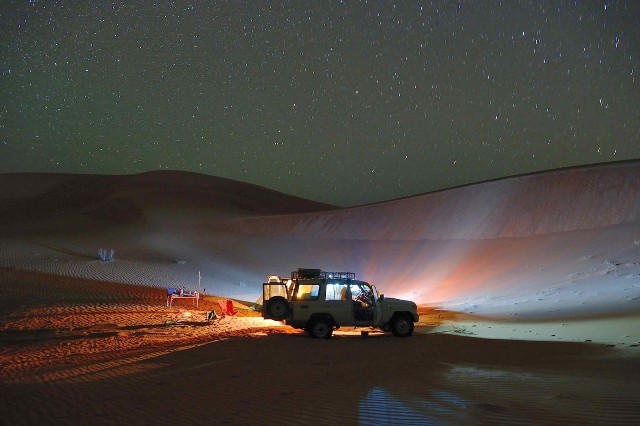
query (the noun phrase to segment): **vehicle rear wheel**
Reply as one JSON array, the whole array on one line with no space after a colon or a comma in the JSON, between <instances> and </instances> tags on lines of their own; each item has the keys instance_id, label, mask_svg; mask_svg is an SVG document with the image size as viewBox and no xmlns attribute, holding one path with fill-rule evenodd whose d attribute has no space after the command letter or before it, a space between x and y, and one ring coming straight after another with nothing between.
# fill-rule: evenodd
<instances>
[{"instance_id":1,"label":"vehicle rear wheel","mask_svg":"<svg viewBox=\"0 0 640 426\"><path fill-rule=\"evenodd\" d=\"M289 303L284 297L280 296L273 297L267 302L266 311L269 317L277 320L281 320L286 318L289 314Z\"/></svg>"},{"instance_id":2,"label":"vehicle rear wheel","mask_svg":"<svg viewBox=\"0 0 640 426\"><path fill-rule=\"evenodd\" d=\"M391 330L394 336L401 337L407 337L411 336L414 330L414 324L412 320L406 315L396 315L391 322Z\"/></svg>"},{"instance_id":3,"label":"vehicle rear wheel","mask_svg":"<svg viewBox=\"0 0 640 426\"><path fill-rule=\"evenodd\" d=\"M309 329L310 335L315 338L323 338L327 339L331 337L333 330L332 326L327 319L323 318L319 318L314 320Z\"/></svg>"}]
</instances>

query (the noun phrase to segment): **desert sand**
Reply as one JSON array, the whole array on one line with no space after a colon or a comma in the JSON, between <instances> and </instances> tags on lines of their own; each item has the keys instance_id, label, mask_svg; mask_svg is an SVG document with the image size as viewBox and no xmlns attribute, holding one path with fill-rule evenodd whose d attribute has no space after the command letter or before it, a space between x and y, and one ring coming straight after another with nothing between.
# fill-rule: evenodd
<instances>
[{"instance_id":1,"label":"desert sand","mask_svg":"<svg viewBox=\"0 0 640 426\"><path fill-rule=\"evenodd\" d=\"M516 334L490 339L472 338L474 326L483 322L465 318L472 325L465 331L454 313L421 308L421 321L413 337L402 339L376 332L362 338L358 330L338 330L330 340L315 340L277 322L264 320L242 303L236 302L237 316L206 321L205 314L212 309L218 311L217 297L205 295L195 310L187 300L178 300L175 307L166 308L162 289L3 269L0 273L3 298L0 367L3 424L303 424L635 424L640 417L637 401L640 397L640 358L635 346L597 344L592 342L542 341L521 341Z\"/></svg>"},{"instance_id":2,"label":"desert sand","mask_svg":"<svg viewBox=\"0 0 640 426\"><path fill-rule=\"evenodd\" d=\"M516 177L383 203L343 209L322 205L236 182L178 172L109 177L70 175L0 175L0 417L2 424L452 424L640 424L640 216L640 162L626 162ZM365 337L356 329L339 329L330 340L316 340L278 322L263 320L252 307L268 274L284 275L298 267L318 267L329 270L351 270L389 296L413 299L419 304L421 318L412 337L402 339L375 331ZM176 300L173 308L165 305L166 288L183 286L204 293L197 308L187 299ZM207 321L206 316L221 299L233 299L239 314ZM115 249L115 259L105 263L98 258L99 248Z\"/></svg>"}]
</instances>

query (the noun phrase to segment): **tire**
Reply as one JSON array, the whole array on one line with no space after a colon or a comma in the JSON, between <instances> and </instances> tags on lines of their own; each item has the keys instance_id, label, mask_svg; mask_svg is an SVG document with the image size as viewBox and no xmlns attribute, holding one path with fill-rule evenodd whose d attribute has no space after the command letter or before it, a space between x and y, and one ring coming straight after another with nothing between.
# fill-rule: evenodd
<instances>
[{"instance_id":1,"label":"tire","mask_svg":"<svg viewBox=\"0 0 640 426\"><path fill-rule=\"evenodd\" d=\"M394 336L401 337L407 337L411 336L414 330L414 324L412 320L406 315L395 315L391 321L391 330Z\"/></svg>"},{"instance_id":2,"label":"tire","mask_svg":"<svg viewBox=\"0 0 640 426\"><path fill-rule=\"evenodd\" d=\"M309 332L312 337L317 338L322 338L327 339L331 337L333 330L331 323L327 319L323 318L318 318L312 322L309 328Z\"/></svg>"},{"instance_id":3,"label":"tire","mask_svg":"<svg viewBox=\"0 0 640 426\"><path fill-rule=\"evenodd\" d=\"M288 317L290 310L289 304L287 300L283 297L279 296L275 296L270 299L267 303L266 310L268 317L277 320L282 320Z\"/></svg>"}]
</instances>

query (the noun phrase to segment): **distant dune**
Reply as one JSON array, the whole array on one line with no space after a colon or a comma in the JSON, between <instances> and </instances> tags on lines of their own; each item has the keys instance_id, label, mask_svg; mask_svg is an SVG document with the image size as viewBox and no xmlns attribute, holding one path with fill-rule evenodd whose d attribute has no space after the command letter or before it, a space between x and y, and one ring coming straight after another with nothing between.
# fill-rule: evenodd
<instances>
[{"instance_id":1,"label":"distant dune","mask_svg":"<svg viewBox=\"0 0 640 426\"><path fill-rule=\"evenodd\" d=\"M228 179L187 172L169 171L159 171L132 175L115 175L111 176L60 174L0 174L0 202L0 231L10 232L17 223L26 223L59 217L108 220L115 224L144 223L159 211L168 211L174 215L177 222L181 217L200 212L206 216L233 215L237 216L299 213L332 209L332 206L292 196L257 186ZM72 229L74 220L65 224Z\"/></svg>"}]
</instances>

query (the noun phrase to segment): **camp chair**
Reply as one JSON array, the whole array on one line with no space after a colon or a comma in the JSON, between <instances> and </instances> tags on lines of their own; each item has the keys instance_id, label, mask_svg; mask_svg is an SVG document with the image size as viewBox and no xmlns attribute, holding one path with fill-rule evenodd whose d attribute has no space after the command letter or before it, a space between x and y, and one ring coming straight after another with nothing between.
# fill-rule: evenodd
<instances>
[{"instance_id":1,"label":"camp chair","mask_svg":"<svg viewBox=\"0 0 640 426\"><path fill-rule=\"evenodd\" d=\"M238 311L234 309L233 302L232 300L219 300L218 303L221 309L222 313L222 317L227 316L235 317Z\"/></svg>"}]
</instances>

